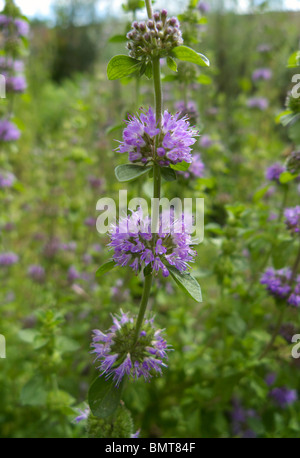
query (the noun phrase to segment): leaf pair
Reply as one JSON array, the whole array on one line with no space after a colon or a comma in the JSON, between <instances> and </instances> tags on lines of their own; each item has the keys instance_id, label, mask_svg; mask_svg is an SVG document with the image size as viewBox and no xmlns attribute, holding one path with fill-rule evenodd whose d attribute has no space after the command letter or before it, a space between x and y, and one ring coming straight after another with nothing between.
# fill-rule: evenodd
<instances>
[{"instance_id":1,"label":"leaf pair","mask_svg":"<svg viewBox=\"0 0 300 458\"><path fill-rule=\"evenodd\" d=\"M108 64L107 71L107 76L109 80L114 80L129 76L138 71L139 71L141 75L145 73L148 78L151 78L152 74L151 64L145 62L141 60L135 59L126 55L117 55L112 58ZM210 64L206 56L195 51L191 48L184 46L179 46L174 48L171 52L172 56L167 57L167 64L171 70L177 72L177 65L172 57L176 58L182 61L193 63L200 66L208 67Z\"/></svg>"}]
</instances>

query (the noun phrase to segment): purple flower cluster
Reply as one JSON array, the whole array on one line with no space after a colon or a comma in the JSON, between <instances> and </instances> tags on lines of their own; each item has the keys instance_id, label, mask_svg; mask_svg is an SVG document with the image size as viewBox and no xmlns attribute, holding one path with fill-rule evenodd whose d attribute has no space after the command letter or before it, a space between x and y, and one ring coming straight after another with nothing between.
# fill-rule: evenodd
<instances>
[{"instance_id":1,"label":"purple flower cluster","mask_svg":"<svg viewBox=\"0 0 300 458\"><path fill-rule=\"evenodd\" d=\"M16 75L18 76L11 76L6 79L6 88L8 92L23 93L27 88L27 84L25 79L24 76L20 75Z\"/></svg>"},{"instance_id":2,"label":"purple flower cluster","mask_svg":"<svg viewBox=\"0 0 300 458\"><path fill-rule=\"evenodd\" d=\"M247 106L250 108L257 108L262 111L266 110L268 108L269 104L268 100L266 98L260 97L252 97L247 100Z\"/></svg>"},{"instance_id":3,"label":"purple flower cluster","mask_svg":"<svg viewBox=\"0 0 300 458\"><path fill-rule=\"evenodd\" d=\"M11 33L11 29L12 23L14 26L14 31L17 35L19 37L27 37L29 33L29 26L27 22L19 18L15 19L11 17L1 14L0 17L0 26L3 30L5 34L9 34Z\"/></svg>"},{"instance_id":4,"label":"purple flower cluster","mask_svg":"<svg viewBox=\"0 0 300 458\"><path fill-rule=\"evenodd\" d=\"M252 79L253 81L264 80L269 80L272 76L272 71L268 68L258 68L260 69L256 69L252 74Z\"/></svg>"},{"instance_id":5,"label":"purple flower cluster","mask_svg":"<svg viewBox=\"0 0 300 458\"><path fill-rule=\"evenodd\" d=\"M128 313L124 313L121 309L120 317L116 315L112 316L113 324L105 334L97 329L93 331L92 353L96 355L95 362L99 360L100 364L98 367L102 377L104 374L107 379L112 377L118 387L125 376L134 380L143 377L146 382L154 375L162 375L162 367L166 367L165 361L167 358L168 346L162 335L162 330L156 330L153 323L153 319L146 319L143 324L137 340L135 338L135 320Z\"/></svg>"},{"instance_id":6,"label":"purple flower cluster","mask_svg":"<svg viewBox=\"0 0 300 458\"><path fill-rule=\"evenodd\" d=\"M142 211L138 210L127 217L120 219L119 224L111 227L110 234L111 240L109 245L114 251L113 258L116 263L121 266L129 266L137 273L149 264L154 272L162 271L164 278L169 275L168 266L174 266L180 271L186 271L189 267L188 263L193 261L196 253L191 247L192 242L190 234L188 232L188 223L185 221L174 220L172 215L168 218L167 214L161 217L157 234L152 234L151 229L151 217L143 217Z\"/></svg>"},{"instance_id":7,"label":"purple flower cluster","mask_svg":"<svg viewBox=\"0 0 300 458\"><path fill-rule=\"evenodd\" d=\"M71 266L68 271L68 280L71 284L72 283L77 280L81 278L81 276L77 269L73 266Z\"/></svg>"},{"instance_id":8,"label":"purple flower cluster","mask_svg":"<svg viewBox=\"0 0 300 458\"><path fill-rule=\"evenodd\" d=\"M266 173L265 175L267 180L272 181L279 183L279 179L281 174L285 171L285 167L282 165L278 163L274 163L269 167L267 168Z\"/></svg>"},{"instance_id":9,"label":"purple flower cluster","mask_svg":"<svg viewBox=\"0 0 300 458\"><path fill-rule=\"evenodd\" d=\"M24 68L24 64L23 62L19 60L15 60L10 57L8 57L0 56L0 65L1 73L8 71L6 70L11 70L16 72L18 73L23 72Z\"/></svg>"},{"instance_id":10,"label":"purple flower cluster","mask_svg":"<svg viewBox=\"0 0 300 458\"><path fill-rule=\"evenodd\" d=\"M276 387L271 390L269 394L270 396L276 404L282 408L284 408L298 400L297 391L293 389L288 389L288 388L284 386L282 387Z\"/></svg>"},{"instance_id":11,"label":"purple flower cluster","mask_svg":"<svg viewBox=\"0 0 300 458\"><path fill-rule=\"evenodd\" d=\"M288 229L292 231L292 232L299 233L300 231L300 207L298 204L298 206L290 208L285 209L284 213L285 219L285 224L287 225Z\"/></svg>"},{"instance_id":12,"label":"purple flower cluster","mask_svg":"<svg viewBox=\"0 0 300 458\"><path fill-rule=\"evenodd\" d=\"M0 253L0 266L4 266L7 267L13 265L17 263L19 259L18 255L12 252L7 252L3 253Z\"/></svg>"},{"instance_id":13,"label":"purple flower cluster","mask_svg":"<svg viewBox=\"0 0 300 458\"><path fill-rule=\"evenodd\" d=\"M27 272L29 277L34 281L37 283L43 283L45 279L45 270L42 266L38 265L30 265Z\"/></svg>"},{"instance_id":14,"label":"purple flower cluster","mask_svg":"<svg viewBox=\"0 0 300 458\"><path fill-rule=\"evenodd\" d=\"M207 2L201 1L199 1L198 5L197 3L197 8L198 8L200 12L204 14L209 12L210 10L210 6Z\"/></svg>"},{"instance_id":15,"label":"purple flower cluster","mask_svg":"<svg viewBox=\"0 0 300 458\"><path fill-rule=\"evenodd\" d=\"M196 178L201 178L204 176L205 166L203 162L202 161L200 153L197 153L193 155L193 161L190 166L188 170L184 172L177 172L180 174L185 178L187 179Z\"/></svg>"},{"instance_id":16,"label":"purple flower cluster","mask_svg":"<svg viewBox=\"0 0 300 458\"><path fill-rule=\"evenodd\" d=\"M1 172L0 170L0 189L9 188L11 188L15 182L16 180L15 176L12 173L8 172Z\"/></svg>"},{"instance_id":17,"label":"purple flower cluster","mask_svg":"<svg viewBox=\"0 0 300 458\"><path fill-rule=\"evenodd\" d=\"M272 268L268 268L264 273L261 278L260 283L266 286L268 292L274 297L282 300L286 300L288 304L296 307L300 307L300 274L294 279L292 279L292 271L288 268L277 270Z\"/></svg>"},{"instance_id":18,"label":"purple flower cluster","mask_svg":"<svg viewBox=\"0 0 300 458\"><path fill-rule=\"evenodd\" d=\"M123 132L123 140L117 150L121 153L128 153L130 162L141 162L145 164L149 161L153 161L162 165L176 164L184 161L190 163L192 162L191 145L195 144L197 132L191 128L186 116L181 118L179 112L172 116L167 110L163 113L161 125L161 129L159 129L157 123L155 115L151 107L147 112L141 111L139 115L130 117L126 127Z\"/></svg>"},{"instance_id":19,"label":"purple flower cluster","mask_svg":"<svg viewBox=\"0 0 300 458\"><path fill-rule=\"evenodd\" d=\"M213 145L213 141L209 135L202 135L200 139L200 147L205 148L209 148Z\"/></svg>"},{"instance_id":20,"label":"purple flower cluster","mask_svg":"<svg viewBox=\"0 0 300 458\"><path fill-rule=\"evenodd\" d=\"M89 175L91 176L88 176L88 182L91 188L94 189L100 189L102 188L104 184L104 180L101 178L97 177L93 175Z\"/></svg>"},{"instance_id":21,"label":"purple flower cluster","mask_svg":"<svg viewBox=\"0 0 300 458\"><path fill-rule=\"evenodd\" d=\"M0 120L0 141L6 142L15 141L19 139L20 137L20 132L18 128L11 122L7 120Z\"/></svg>"},{"instance_id":22,"label":"purple flower cluster","mask_svg":"<svg viewBox=\"0 0 300 458\"><path fill-rule=\"evenodd\" d=\"M256 411L252 409L245 409L242 405L239 399L235 397L232 401L233 406L230 414L232 425L232 432L234 436L238 436L244 438L255 438L256 434L253 430L249 428L248 422L247 422L249 418L258 417Z\"/></svg>"}]
</instances>

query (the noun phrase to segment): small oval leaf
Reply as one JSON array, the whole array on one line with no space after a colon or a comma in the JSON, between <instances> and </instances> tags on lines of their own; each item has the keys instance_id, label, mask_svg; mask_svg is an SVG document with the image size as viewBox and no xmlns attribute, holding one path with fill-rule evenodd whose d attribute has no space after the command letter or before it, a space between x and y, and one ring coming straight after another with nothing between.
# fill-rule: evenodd
<instances>
[{"instance_id":1,"label":"small oval leaf","mask_svg":"<svg viewBox=\"0 0 300 458\"><path fill-rule=\"evenodd\" d=\"M97 270L95 275L96 275L97 278L103 275L113 269L116 265L115 261L114 260L110 260L104 264Z\"/></svg>"},{"instance_id":2,"label":"small oval leaf","mask_svg":"<svg viewBox=\"0 0 300 458\"><path fill-rule=\"evenodd\" d=\"M132 164L123 164L125 165L120 165L116 167L115 172L116 178L117 178L119 182L125 182L132 181L143 175L147 173L151 170L152 167L148 166L143 166Z\"/></svg>"},{"instance_id":3,"label":"small oval leaf","mask_svg":"<svg viewBox=\"0 0 300 458\"><path fill-rule=\"evenodd\" d=\"M169 56L167 58L167 64L170 69L175 72L177 72L177 65L174 59Z\"/></svg>"},{"instance_id":4,"label":"small oval leaf","mask_svg":"<svg viewBox=\"0 0 300 458\"><path fill-rule=\"evenodd\" d=\"M207 68L210 64L210 63L208 58L202 54L198 53L194 50L191 48L184 46L177 46L179 47L175 47L172 51L173 56L179 59L180 60L193 63L202 66L206 66Z\"/></svg>"},{"instance_id":5,"label":"small oval leaf","mask_svg":"<svg viewBox=\"0 0 300 458\"><path fill-rule=\"evenodd\" d=\"M114 80L122 78L127 76L138 70L141 64L142 63L138 60L125 55L116 55L109 61L107 69L107 76L109 80Z\"/></svg>"},{"instance_id":6,"label":"small oval leaf","mask_svg":"<svg viewBox=\"0 0 300 458\"><path fill-rule=\"evenodd\" d=\"M94 416L101 418L105 418L113 414L120 404L121 395L122 395L123 382L121 382L120 386L116 387L114 382L111 380L106 380L103 376L99 376L95 380L90 387L88 394L88 400L90 408Z\"/></svg>"},{"instance_id":7,"label":"small oval leaf","mask_svg":"<svg viewBox=\"0 0 300 458\"><path fill-rule=\"evenodd\" d=\"M177 179L176 172L172 169L174 168L166 167L162 167L161 170L161 175L164 179L165 181L170 182L174 181Z\"/></svg>"},{"instance_id":8,"label":"small oval leaf","mask_svg":"<svg viewBox=\"0 0 300 458\"><path fill-rule=\"evenodd\" d=\"M181 162L175 165L171 164L171 168L176 171L187 171L189 168L191 164L184 161Z\"/></svg>"},{"instance_id":9,"label":"small oval leaf","mask_svg":"<svg viewBox=\"0 0 300 458\"><path fill-rule=\"evenodd\" d=\"M202 297L201 288L197 280L187 272L180 272L179 270L172 266L168 266L168 269L172 277L180 288L185 292L193 299L198 302L202 302Z\"/></svg>"}]
</instances>

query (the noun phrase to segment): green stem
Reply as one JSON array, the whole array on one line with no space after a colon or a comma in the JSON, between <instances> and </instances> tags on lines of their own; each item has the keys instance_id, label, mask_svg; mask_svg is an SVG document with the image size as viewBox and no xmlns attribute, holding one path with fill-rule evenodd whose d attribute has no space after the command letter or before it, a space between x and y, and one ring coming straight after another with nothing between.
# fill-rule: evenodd
<instances>
[{"instance_id":1,"label":"green stem","mask_svg":"<svg viewBox=\"0 0 300 458\"><path fill-rule=\"evenodd\" d=\"M153 71L154 90L155 94L155 104L156 120L159 128L161 126L162 110L162 93L161 78L160 59L159 57L155 57L154 56L152 65Z\"/></svg>"},{"instance_id":2,"label":"green stem","mask_svg":"<svg viewBox=\"0 0 300 458\"><path fill-rule=\"evenodd\" d=\"M152 19L153 15L152 9L152 5L151 0L145 0L146 10L147 8L147 14L149 19Z\"/></svg>"},{"instance_id":3,"label":"green stem","mask_svg":"<svg viewBox=\"0 0 300 458\"><path fill-rule=\"evenodd\" d=\"M138 339L140 331L143 321L147 306L152 284L152 274L145 276L144 286L139 312L136 324L134 343L136 343Z\"/></svg>"},{"instance_id":4,"label":"green stem","mask_svg":"<svg viewBox=\"0 0 300 458\"><path fill-rule=\"evenodd\" d=\"M162 109L162 89L161 84L160 61L159 57L154 57L152 62L155 100L155 106L156 120L159 128L161 127ZM135 332L134 342L137 342L147 307L151 289L153 277L153 273L145 276L144 283L143 292L138 315ZM160 166L155 163L156 157L156 149L154 153L153 176L153 197L160 199L161 191L161 175ZM150 19L153 17L151 0L145 0L148 17ZM158 220L154 222L154 227L156 227ZM154 216L158 218L158 213Z\"/></svg>"}]
</instances>

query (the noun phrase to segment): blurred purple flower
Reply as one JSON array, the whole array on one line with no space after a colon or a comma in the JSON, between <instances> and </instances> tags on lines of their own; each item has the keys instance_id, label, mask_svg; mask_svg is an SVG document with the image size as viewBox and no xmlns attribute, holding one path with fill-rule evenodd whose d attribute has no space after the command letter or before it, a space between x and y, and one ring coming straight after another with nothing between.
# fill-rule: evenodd
<instances>
[{"instance_id":1,"label":"blurred purple flower","mask_svg":"<svg viewBox=\"0 0 300 458\"><path fill-rule=\"evenodd\" d=\"M257 68L252 74L252 80L254 81L263 80L267 80L271 79L272 75L272 73L271 69L267 68Z\"/></svg>"},{"instance_id":2,"label":"blurred purple flower","mask_svg":"<svg viewBox=\"0 0 300 458\"><path fill-rule=\"evenodd\" d=\"M22 37L26 37L29 35L29 31L30 29L29 24L25 21L21 19L17 19L15 20L15 24L18 34Z\"/></svg>"},{"instance_id":3,"label":"blurred purple flower","mask_svg":"<svg viewBox=\"0 0 300 458\"><path fill-rule=\"evenodd\" d=\"M268 386L270 386L274 384L276 380L277 376L277 374L272 372L273 373L268 373L265 378L265 381Z\"/></svg>"},{"instance_id":4,"label":"blurred purple flower","mask_svg":"<svg viewBox=\"0 0 300 458\"><path fill-rule=\"evenodd\" d=\"M45 270L42 266L38 265L30 265L28 269L28 274L32 280L33 280L38 283L42 283L45 279Z\"/></svg>"},{"instance_id":5,"label":"blurred purple flower","mask_svg":"<svg viewBox=\"0 0 300 458\"><path fill-rule=\"evenodd\" d=\"M278 163L275 163L268 167L265 174L266 179L270 181L274 181L278 183L279 183L279 179L282 172L283 173L285 171L285 167L282 165Z\"/></svg>"},{"instance_id":6,"label":"blurred purple flower","mask_svg":"<svg viewBox=\"0 0 300 458\"><path fill-rule=\"evenodd\" d=\"M59 239L56 237L55 237L51 239L45 244L43 251L44 256L49 259L54 257L60 249L61 244L60 243Z\"/></svg>"},{"instance_id":7,"label":"blurred purple flower","mask_svg":"<svg viewBox=\"0 0 300 458\"><path fill-rule=\"evenodd\" d=\"M249 428L248 423L248 418L258 417L256 411L252 409L245 409L242 405L240 401L236 396L232 400L232 409L230 413L232 431L233 435L238 436L244 438L255 438L256 436L255 432Z\"/></svg>"},{"instance_id":8,"label":"blurred purple flower","mask_svg":"<svg viewBox=\"0 0 300 458\"><path fill-rule=\"evenodd\" d=\"M68 273L67 277L69 282L73 282L81 278L81 276L77 269L73 266L71 266L68 271Z\"/></svg>"},{"instance_id":9,"label":"blurred purple flower","mask_svg":"<svg viewBox=\"0 0 300 458\"><path fill-rule=\"evenodd\" d=\"M200 142L200 146L203 148L208 148L212 146L213 142L210 136L208 135L203 135L202 137L201 135Z\"/></svg>"},{"instance_id":10,"label":"blurred purple flower","mask_svg":"<svg viewBox=\"0 0 300 458\"><path fill-rule=\"evenodd\" d=\"M257 108L263 111L267 109L269 105L269 103L267 99L262 97L252 97L247 100L247 106L250 108Z\"/></svg>"},{"instance_id":11,"label":"blurred purple flower","mask_svg":"<svg viewBox=\"0 0 300 458\"><path fill-rule=\"evenodd\" d=\"M293 232L298 233L300 232L300 207L298 204L298 206L290 208L286 208L284 212L285 221L285 225L286 223L288 229Z\"/></svg>"},{"instance_id":12,"label":"blurred purple flower","mask_svg":"<svg viewBox=\"0 0 300 458\"><path fill-rule=\"evenodd\" d=\"M16 180L15 176L12 173L8 172L1 172L0 170L0 188L11 188L15 182Z\"/></svg>"},{"instance_id":13,"label":"blurred purple flower","mask_svg":"<svg viewBox=\"0 0 300 458\"><path fill-rule=\"evenodd\" d=\"M293 390L286 388L288 387L282 386L284 387L277 387L272 389L269 394L270 396L276 404L283 408L294 403L298 399L297 392L298 391L291 389Z\"/></svg>"},{"instance_id":14,"label":"blurred purple flower","mask_svg":"<svg viewBox=\"0 0 300 458\"><path fill-rule=\"evenodd\" d=\"M209 12L211 8L210 9L210 5L206 2L202 1L199 1L198 5L197 3L197 8L204 14Z\"/></svg>"},{"instance_id":15,"label":"blurred purple flower","mask_svg":"<svg viewBox=\"0 0 300 458\"><path fill-rule=\"evenodd\" d=\"M0 69L3 71L8 70L12 70L18 73L23 72L24 70L24 64L23 62L19 60L15 60L9 57L4 56L0 56Z\"/></svg>"},{"instance_id":16,"label":"blurred purple flower","mask_svg":"<svg viewBox=\"0 0 300 458\"><path fill-rule=\"evenodd\" d=\"M0 253L0 266L9 266L13 265L17 263L19 259L18 255L12 252L7 252L5 253Z\"/></svg>"},{"instance_id":17,"label":"blurred purple flower","mask_svg":"<svg viewBox=\"0 0 300 458\"><path fill-rule=\"evenodd\" d=\"M279 298L285 298L289 295L291 291L291 287L289 284L291 277L292 273L290 269L288 268L281 269L276 271L276 270L272 268L268 268L262 276L260 282L261 284L266 285L267 289L272 296Z\"/></svg>"},{"instance_id":18,"label":"blurred purple flower","mask_svg":"<svg viewBox=\"0 0 300 458\"><path fill-rule=\"evenodd\" d=\"M77 246L77 242L75 241L71 241L66 243L61 243L60 245L60 249L64 251L69 251L73 252L76 251Z\"/></svg>"},{"instance_id":19,"label":"blurred purple flower","mask_svg":"<svg viewBox=\"0 0 300 458\"><path fill-rule=\"evenodd\" d=\"M300 305L300 275L293 279L292 278L292 271L288 268L277 270L272 268L268 268L264 273L261 278L260 283L266 286L268 292L274 297L278 299L286 299L288 304L292 306L299 307Z\"/></svg>"},{"instance_id":20,"label":"blurred purple flower","mask_svg":"<svg viewBox=\"0 0 300 458\"><path fill-rule=\"evenodd\" d=\"M102 188L103 184L104 184L104 180L101 178L91 175L89 176L88 177L88 182L93 189L98 189Z\"/></svg>"},{"instance_id":21,"label":"blurred purple flower","mask_svg":"<svg viewBox=\"0 0 300 458\"><path fill-rule=\"evenodd\" d=\"M1 120L0 123L0 141L8 142L11 141L15 141L19 139L21 134L20 133L19 129L14 124L9 121L5 120Z\"/></svg>"},{"instance_id":22,"label":"blurred purple flower","mask_svg":"<svg viewBox=\"0 0 300 458\"><path fill-rule=\"evenodd\" d=\"M12 92L21 93L25 92L27 85L25 78L23 76L19 75L20 76L13 76L6 78L6 88L8 92Z\"/></svg>"},{"instance_id":23,"label":"blurred purple flower","mask_svg":"<svg viewBox=\"0 0 300 458\"><path fill-rule=\"evenodd\" d=\"M84 224L89 227L95 227L96 225L96 218L92 217L88 217L84 220Z\"/></svg>"}]
</instances>

